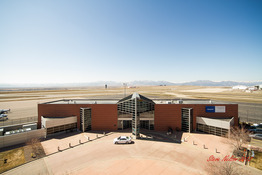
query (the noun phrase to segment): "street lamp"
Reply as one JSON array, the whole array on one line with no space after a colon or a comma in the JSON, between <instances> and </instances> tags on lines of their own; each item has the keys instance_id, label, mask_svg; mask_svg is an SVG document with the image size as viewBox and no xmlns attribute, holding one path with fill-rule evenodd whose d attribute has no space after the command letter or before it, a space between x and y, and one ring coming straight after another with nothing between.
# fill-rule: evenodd
<instances>
[{"instance_id":1,"label":"street lamp","mask_svg":"<svg viewBox=\"0 0 262 175\"><path fill-rule=\"evenodd\" d=\"M124 89L124 97L126 97L126 91L127 83L123 83Z\"/></svg>"}]
</instances>

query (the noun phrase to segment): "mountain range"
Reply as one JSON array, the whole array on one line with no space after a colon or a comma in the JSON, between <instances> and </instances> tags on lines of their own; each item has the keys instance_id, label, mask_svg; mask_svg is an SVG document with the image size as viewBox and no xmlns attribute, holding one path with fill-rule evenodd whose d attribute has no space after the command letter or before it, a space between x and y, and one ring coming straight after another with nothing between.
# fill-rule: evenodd
<instances>
[{"instance_id":1,"label":"mountain range","mask_svg":"<svg viewBox=\"0 0 262 175\"><path fill-rule=\"evenodd\" d=\"M124 82L125 83L129 86L162 86L181 85L202 86L225 86L229 87L239 85L249 86L262 85L262 81L250 82L246 82L226 81L222 81L218 82L207 80L201 80L188 82L180 83L175 83L167 81L155 81L146 80L142 81L138 81ZM98 82L78 83L68 83L48 84L0 84L0 88L29 88L36 87L34 88L63 87L77 87L98 86L103 86L106 84L109 86L123 86L123 82L110 81L96 81Z\"/></svg>"}]
</instances>

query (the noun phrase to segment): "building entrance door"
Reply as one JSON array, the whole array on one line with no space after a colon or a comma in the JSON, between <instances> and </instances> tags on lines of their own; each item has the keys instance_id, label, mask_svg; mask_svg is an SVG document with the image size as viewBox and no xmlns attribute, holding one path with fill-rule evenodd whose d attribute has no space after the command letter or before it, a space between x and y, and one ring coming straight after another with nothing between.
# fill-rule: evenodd
<instances>
[{"instance_id":1,"label":"building entrance door","mask_svg":"<svg viewBox=\"0 0 262 175\"><path fill-rule=\"evenodd\" d=\"M140 121L140 127L146 129L150 129L149 125L149 121L147 120L142 120L144 121Z\"/></svg>"},{"instance_id":2,"label":"building entrance door","mask_svg":"<svg viewBox=\"0 0 262 175\"><path fill-rule=\"evenodd\" d=\"M130 120L123 120L123 129L131 128L132 126L132 121Z\"/></svg>"},{"instance_id":3,"label":"building entrance door","mask_svg":"<svg viewBox=\"0 0 262 175\"><path fill-rule=\"evenodd\" d=\"M139 138L140 126L141 122L140 120L140 116L146 117L152 119L150 120L154 119L154 107L155 103L151 100L137 93L135 93L122 99L117 103L118 105L118 119L123 118L130 117L132 124L131 122L132 130L132 134L135 138ZM149 129L150 125L150 121L143 121L142 123L144 128L145 128ZM130 126L129 122L123 122L122 125L123 128L128 127Z\"/></svg>"}]
</instances>

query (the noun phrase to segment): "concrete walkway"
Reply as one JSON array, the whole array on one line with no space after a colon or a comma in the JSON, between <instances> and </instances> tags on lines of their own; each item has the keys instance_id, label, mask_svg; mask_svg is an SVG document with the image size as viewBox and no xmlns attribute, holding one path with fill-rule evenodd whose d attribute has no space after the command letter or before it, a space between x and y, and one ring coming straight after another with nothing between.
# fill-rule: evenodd
<instances>
[{"instance_id":1,"label":"concrete walkway","mask_svg":"<svg viewBox=\"0 0 262 175\"><path fill-rule=\"evenodd\" d=\"M49 172L49 168L47 166L44 158L41 159L37 160L23 165L16 168L15 168L3 173L3 175L35 175L44 175L53 174Z\"/></svg>"},{"instance_id":2,"label":"concrete walkway","mask_svg":"<svg viewBox=\"0 0 262 175\"><path fill-rule=\"evenodd\" d=\"M158 140L134 140L135 144L113 144L113 139L121 135L125 135L130 136L130 133L118 132L89 142L73 148L67 149L58 153L50 155L42 159L23 165L5 173L6 175L15 174L51 174L59 175L66 174L106 174L110 175L123 174L154 174L180 174L184 175L191 174L195 175L202 174L206 174L205 167L207 160L211 155L219 156L221 153L215 153L212 148L219 145L221 150L224 147L220 137L205 135L191 134L188 138L188 142L181 143L174 143L172 140L166 141L164 135L162 139L158 138ZM52 146L56 146L61 143L70 141L71 142L78 141L79 137L83 137L81 133L71 137L61 138L54 142L55 141L51 139L42 144L48 152ZM199 144L203 142L209 142L213 144L208 144L208 149L203 149L201 146L193 145L190 139L198 140ZM84 133L91 136L92 135L96 137L96 133ZM260 173L260 171L255 171L252 174ZM159 138L162 135L156 134ZM189 135L184 135L181 137L186 137Z\"/></svg>"}]
</instances>

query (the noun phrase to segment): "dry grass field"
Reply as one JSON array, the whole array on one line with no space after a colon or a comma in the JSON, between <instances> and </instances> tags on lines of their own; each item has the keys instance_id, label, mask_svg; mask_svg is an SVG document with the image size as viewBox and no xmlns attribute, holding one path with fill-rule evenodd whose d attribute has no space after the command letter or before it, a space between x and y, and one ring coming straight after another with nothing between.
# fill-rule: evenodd
<instances>
[{"instance_id":1,"label":"dry grass field","mask_svg":"<svg viewBox=\"0 0 262 175\"><path fill-rule=\"evenodd\" d=\"M127 95L137 92L143 95L154 99L158 98L167 99L183 99L187 98L196 99L208 99L226 102L239 103L239 114L242 120L262 120L262 91L255 91L251 93L235 90L233 91L231 87L212 87L190 86L141 86L134 88L126 88L126 90L122 87L109 87L110 88L98 87L74 88L55 88L51 90L49 89L14 89L11 91L0 91L0 109L12 109L8 116L10 119L37 116L37 104L49 101L63 99L76 99L80 98L84 99L103 98L107 99L110 98L115 98L120 99Z\"/></svg>"},{"instance_id":2,"label":"dry grass field","mask_svg":"<svg viewBox=\"0 0 262 175\"><path fill-rule=\"evenodd\" d=\"M255 156L252 160L251 158L250 165L250 166L254 167L260 170L262 170L262 152L255 151Z\"/></svg>"},{"instance_id":3,"label":"dry grass field","mask_svg":"<svg viewBox=\"0 0 262 175\"><path fill-rule=\"evenodd\" d=\"M109 87L107 90L102 87L55 89L50 90L46 89L23 90L23 89L8 91L0 91L0 109L12 109L8 116L9 119L14 119L28 117L37 116L37 104L45 102L63 99L120 99L127 95L137 92L147 97L154 99L209 99L223 102L224 103L231 102L239 104L239 114L241 119L246 117L250 120L253 119L258 121L262 119L262 91L256 91L252 93L248 93L241 91L234 91L229 87L210 87L188 86L142 86L140 87L123 89L123 87ZM127 161L134 167L138 161L148 167L147 162L152 167L156 166L155 171L162 171L161 167L156 167L159 163L165 167L171 167L165 170L168 174L175 170L183 171L188 170L188 166L189 159L194 158L194 163L189 166L197 167L190 170L192 174L199 174L198 171L204 172L202 168L198 168L206 161L206 157L215 153L209 151L215 149L209 144L210 149L206 150L204 158L203 151L199 140L199 147L191 145L192 139L189 143L172 145L169 143L152 142L148 141L142 142L138 141L133 145L127 145L134 147L135 150L150 150L150 157L152 152L158 154L153 154L153 158L144 156L148 159L139 159L140 153L135 152L135 156L130 159L125 159L120 156L130 153L130 149L121 145L118 147L112 144L112 139L117 136L113 135L107 140L103 141L102 139L98 140L98 147L102 145L100 150L104 150L104 143L110 151L106 150L104 152L92 151L92 149L98 149L93 145L95 142L74 148L46 158L38 160L12 170L6 174L16 174L20 171L36 174L40 172L47 175L50 170L57 173L63 170L75 174L85 174L88 172L93 171L98 174L100 169L91 169L102 161L104 166L101 170L106 170L114 174L117 170L114 165L119 166L119 163ZM94 163L90 165L79 163L75 156L75 151L82 154L78 155L82 162L86 162L86 158L90 156L93 152L96 161L88 161ZM15 163L18 165L30 159L24 155L25 151L30 153L30 149L20 149L24 152L18 151L21 158L20 162ZM182 157L180 151L184 154L188 152L188 147L194 147L194 149L190 154L186 156L188 159L183 158L179 163L173 161L177 157ZM174 146L176 151L172 153L173 157L170 163L165 160L171 155L159 150L173 150ZM119 160L112 161L112 156L116 152L120 157ZM72 164L67 164L68 159L77 161ZM106 162L102 155L106 155L109 152L108 159ZM83 150L87 151L83 157L82 153ZM80 170L74 170L77 165ZM56 160L63 160L66 156L65 162ZM129 164L123 163L123 167ZM33 166L35 172L31 172ZM69 141L65 139L66 145ZM86 169L80 167L82 166L87 167ZM176 164L184 165L180 167ZM142 167L141 172L145 171ZM80 140L77 137L76 142ZM162 148L167 145L166 149ZM0 155L2 158L5 155ZM148 171L152 172L149 168ZM47 144L46 148L49 148ZM52 148L58 148L52 146ZM221 148L220 150L225 150Z\"/></svg>"},{"instance_id":4,"label":"dry grass field","mask_svg":"<svg viewBox=\"0 0 262 175\"><path fill-rule=\"evenodd\" d=\"M0 152L0 173L1 173L8 170L13 168L17 166L25 163L24 150L23 148L19 148L15 149L3 152ZM6 160L6 163L4 163L4 160Z\"/></svg>"},{"instance_id":5,"label":"dry grass field","mask_svg":"<svg viewBox=\"0 0 262 175\"><path fill-rule=\"evenodd\" d=\"M30 154L35 152L33 149L33 145L29 144L22 147L17 148L13 149L8 149L7 147L7 151L5 151L1 150L0 155L0 175L3 171L4 172L18 166L37 159L44 157L45 155L43 148L40 142L38 144L37 142L38 150L37 155L34 157Z\"/></svg>"}]
</instances>

